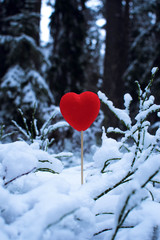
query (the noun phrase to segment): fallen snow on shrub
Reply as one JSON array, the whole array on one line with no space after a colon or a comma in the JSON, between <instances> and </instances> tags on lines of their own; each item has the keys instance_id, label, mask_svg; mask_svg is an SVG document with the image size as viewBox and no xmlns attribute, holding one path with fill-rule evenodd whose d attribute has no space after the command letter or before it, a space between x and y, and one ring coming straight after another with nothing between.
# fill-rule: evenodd
<instances>
[{"instance_id":1,"label":"fallen snow on shrub","mask_svg":"<svg viewBox=\"0 0 160 240\"><path fill-rule=\"evenodd\" d=\"M19 178L32 172L33 172L44 169L49 169L57 173L61 172L63 168L62 163L56 158L46 152L39 149L39 145L35 143L36 144L28 145L26 142L18 141L17 142L5 144L0 144L0 175L4 182L4 186L15 180Z\"/></svg>"},{"instance_id":2,"label":"fallen snow on shrub","mask_svg":"<svg viewBox=\"0 0 160 240\"><path fill-rule=\"evenodd\" d=\"M160 173L160 131L158 128L154 135L149 132L150 123L146 117L153 112L160 112L160 105L154 104L154 98L149 95L150 83L143 92L138 84L140 101L139 108L137 115L134 120L131 119L129 108L132 97L128 94L124 96L124 109L117 109L112 102L107 99L104 94L99 93L99 96L110 109L116 114L118 119L123 121L124 129L108 127L107 132L112 132L122 134L121 140L117 141L108 137L103 126L102 131L102 144L96 151L91 162L84 165L84 176L85 182L81 187L80 182L80 166L64 169L61 163L56 157L66 155L71 156L66 152L54 155L41 150L37 141L29 145L22 141L6 144L0 144L0 239L5 240L85 240L160 240Z\"/></svg>"}]
</instances>

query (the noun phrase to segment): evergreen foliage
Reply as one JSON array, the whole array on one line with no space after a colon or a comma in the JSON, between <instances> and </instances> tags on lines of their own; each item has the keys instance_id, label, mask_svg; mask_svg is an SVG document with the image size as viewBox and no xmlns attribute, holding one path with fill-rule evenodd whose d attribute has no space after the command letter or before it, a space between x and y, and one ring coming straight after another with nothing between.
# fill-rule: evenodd
<instances>
[{"instance_id":1,"label":"evergreen foliage","mask_svg":"<svg viewBox=\"0 0 160 240\"><path fill-rule=\"evenodd\" d=\"M59 112L59 110L57 107L54 111L51 117L46 121L45 122L41 128L39 129L38 125L37 120L35 117L36 112L37 108L35 103L34 109L32 115L32 120L29 125L26 118L20 108L19 111L23 121L24 128L23 128L13 120L12 121L13 123L29 144L33 143L38 142L40 149L47 151L49 146L53 144L54 138L49 139L49 136L51 133L59 128L68 126L68 123L64 121L60 121L54 124L51 124L51 122L56 116Z\"/></svg>"},{"instance_id":2,"label":"evergreen foliage","mask_svg":"<svg viewBox=\"0 0 160 240\"><path fill-rule=\"evenodd\" d=\"M87 35L85 41L85 57L86 61L85 74L85 81L84 88L91 91L97 92L97 91L101 86L100 82L102 81L103 69L103 55L101 52L104 46L103 40L104 36L102 38L101 30L105 27L103 26L99 26L95 23L102 17L102 13L103 5L101 2L100 6L96 10L93 8L86 7L84 12L85 14L85 20L87 24Z\"/></svg>"},{"instance_id":3,"label":"evergreen foliage","mask_svg":"<svg viewBox=\"0 0 160 240\"><path fill-rule=\"evenodd\" d=\"M93 27L93 18L94 20L93 12L85 6L86 1L78 1L68 0L67 2L63 0L56 0L55 3L53 12L51 16L50 29L53 40L53 44L52 55L50 56L51 66L48 73L48 79L51 88L54 92L56 98L56 102L59 103L60 98L65 92L72 91L79 93L83 91L87 88L87 90L92 89L96 90L96 84L98 80L99 76L99 54L100 46L99 35L98 31L95 26L95 21Z\"/></svg>"},{"instance_id":4,"label":"evergreen foliage","mask_svg":"<svg viewBox=\"0 0 160 240\"><path fill-rule=\"evenodd\" d=\"M62 171L62 163L56 158L72 155L68 153L49 154L45 151L39 149L39 143L35 140L29 145L25 142L20 141L7 144L0 144L0 217L0 236L4 239L9 240L14 237L15 240L31 238L33 240L50 240L54 238L56 240L63 239L72 240L76 239L80 240L84 239L121 240L147 239L158 240L160 224L159 218L160 202L159 188L160 184L160 128L152 135L149 130L151 126L148 116L155 112L160 116L160 105L155 104L155 100L150 90L154 75L156 74L157 67L152 70L152 78L148 85L143 89L137 81L139 103L137 111L136 118L132 118L130 114L130 106L133 98L128 93L124 95L124 108L120 109L114 106L113 102L109 100L104 93L100 92L98 94L100 98L124 125L124 128L115 128L109 127L106 133L113 132L117 133L122 136L118 141L107 136L103 126L102 139L102 145L96 149L93 159L95 161L84 165L85 177L85 182L83 186L80 186L80 167L69 168ZM43 128L47 131L51 127L47 121ZM35 111L32 115L34 119ZM23 115L24 123L26 121Z\"/></svg>"},{"instance_id":5,"label":"evergreen foliage","mask_svg":"<svg viewBox=\"0 0 160 240\"><path fill-rule=\"evenodd\" d=\"M145 0L138 1L136 0L132 0L130 6L130 33L129 64L126 70L124 75L124 79L126 88L130 91L134 99L136 98L134 89L134 80L140 79L141 86L145 86L150 77L150 69L156 66L160 67L160 55L159 51L160 47L160 13L159 15L160 2L159 0L155 1L153 0L149 1ZM160 73L157 73L154 86L152 87L154 88L153 92L158 103L160 99L159 96L159 91Z\"/></svg>"},{"instance_id":6,"label":"evergreen foliage","mask_svg":"<svg viewBox=\"0 0 160 240\"><path fill-rule=\"evenodd\" d=\"M5 125L8 125L11 119L15 119L17 121L21 121L17 117L17 109L22 108L24 112L28 114L28 117L31 117L31 113L35 102L37 102L38 114L40 122L44 122L44 110L52 103L54 103L54 98L44 78L43 79L42 65L45 60L44 56L38 45L39 43L39 33L40 11L40 1L16 1L8 0L1 2L2 14L0 18L0 53L2 53L2 57L0 60L0 67L1 71L0 76L0 98L1 104L0 108L1 112L0 116L1 122L5 122Z\"/></svg>"},{"instance_id":7,"label":"evergreen foliage","mask_svg":"<svg viewBox=\"0 0 160 240\"><path fill-rule=\"evenodd\" d=\"M51 68L49 72L49 80L51 88L58 96L56 96L57 102L59 101L61 96L67 91L73 91L78 92L82 91L82 87L85 81L84 70L86 65L84 55L84 48L86 33L86 25L83 10L80 2L71 0L66 1L64 0L56 0L55 3L54 10L51 16L51 21L50 25L51 31L51 35L53 38L53 52L51 56Z\"/></svg>"},{"instance_id":8,"label":"evergreen foliage","mask_svg":"<svg viewBox=\"0 0 160 240\"><path fill-rule=\"evenodd\" d=\"M147 118L152 113L160 111L160 105L156 105L154 102L154 96L150 94L150 89L153 79L152 79L143 91L141 88L139 83L137 82L138 89L139 107L137 114L135 117L135 121L130 118L130 105L132 98L128 93L124 97L124 103L125 109L117 109L113 104L103 93L99 92L99 97L125 126L125 130L118 128L108 127L107 133L113 132L122 135L121 141L114 143L114 147L110 149L106 150L106 154L101 152L108 146L112 146L114 140L109 139L105 134L105 130L103 127L102 146L99 151L98 150L94 157L97 165L101 170L101 174L108 175L108 181L105 189L95 197L96 201L105 195L115 193L116 189L122 191L120 195L119 203L115 212L114 227L109 229L105 229L95 234L97 235L106 231L112 231L108 239L114 240L121 236L118 232L123 232L122 229L126 227L131 229L137 227L131 221L133 214L137 214L138 209L149 197L153 201L157 201L155 193L155 183L159 183L159 174L160 170L159 157L160 150L159 146L160 142L160 133L159 128L153 136L149 131L150 123ZM102 157L101 162L98 161L100 154ZM156 70L152 76L153 78L156 72ZM117 173L120 169L120 174ZM152 223L150 227L152 228Z\"/></svg>"}]
</instances>

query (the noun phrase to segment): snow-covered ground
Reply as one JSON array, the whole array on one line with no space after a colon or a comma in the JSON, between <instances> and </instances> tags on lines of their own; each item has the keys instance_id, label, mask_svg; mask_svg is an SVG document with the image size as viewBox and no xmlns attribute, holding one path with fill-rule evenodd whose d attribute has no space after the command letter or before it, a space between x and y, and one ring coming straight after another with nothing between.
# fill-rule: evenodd
<instances>
[{"instance_id":1,"label":"snow-covered ground","mask_svg":"<svg viewBox=\"0 0 160 240\"><path fill-rule=\"evenodd\" d=\"M132 154L123 154L118 151L119 143L112 139L107 139L103 134L103 144L97 151L94 156L94 161L84 165L84 175L85 183L81 186L80 171L80 166L64 169L62 171L62 164L56 159L45 152L23 142L18 142L7 144L0 144L0 173L1 177L0 186L0 240L29 240L58 240L65 239L70 240L75 239L82 240L89 239L91 240L110 239L116 225L117 218L127 194L131 193L133 189L137 189L137 195L133 196L128 207L132 206L136 203L135 210L132 211L124 225L119 232L116 239L134 239L138 240L143 239L152 239L154 229L159 232L160 218L159 219L160 207L159 201L160 199L159 188L154 188L148 184L148 192L145 190L140 191L139 183L135 181L130 183L119 186L111 191L111 188L122 179L128 170ZM110 169L114 170L114 175L110 173L100 173L105 157L117 159L121 157L121 161L116 161ZM48 160L52 161L52 169L61 174L38 171L33 170L39 168L38 164L42 166L46 167L45 162L39 163L39 160ZM154 157L150 160L154 162L160 167L159 159ZM108 193L98 197L98 196L108 188ZM141 198L148 198L143 202L141 204ZM149 192L150 190L154 196L154 202L152 196ZM151 170L148 170L148 174L151 174ZM145 179L148 177L146 172ZM137 173L137 179L140 177ZM144 176L140 179L144 180Z\"/></svg>"},{"instance_id":2,"label":"snow-covered ground","mask_svg":"<svg viewBox=\"0 0 160 240\"><path fill-rule=\"evenodd\" d=\"M5 144L0 144L0 240L80 240L160 240L160 193L160 129L151 134L149 130L150 123L146 117L153 112L160 112L160 105L154 104L154 97L149 93L150 82L143 92L137 82L139 90L139 109L134 120L131 119L129 109L132 98L128 93L124 97L124 109L117 109L109 99L101 92L98 93L99 97L117 116L122 121L124 125L123 129L108 127L107 132L117 132L123 136L119 141L107 137L105 127L102 128L102 143L100 147L97 147L89 162L84 160L84 184L81 186L81 169L79 165L74 167L64 168L62 163L59 158L67 153L53 154L47 152L41 149L38 141L29 144L23 141L19 141ZM67 154L68 158L73 156Z\"/></svg>"}]
</instances>

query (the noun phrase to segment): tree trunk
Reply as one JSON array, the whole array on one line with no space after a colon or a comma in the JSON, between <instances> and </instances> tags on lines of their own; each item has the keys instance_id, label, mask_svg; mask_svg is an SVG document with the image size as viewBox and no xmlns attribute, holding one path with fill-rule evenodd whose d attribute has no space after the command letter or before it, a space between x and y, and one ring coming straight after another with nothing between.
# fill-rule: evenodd
<instances>
[{"instance_id":1,"label":"tree trunk","mask_svg":"<svg viewBox=\"0 0 160 240\"><path fill-rule=\"evenodd\" d=\"M104 64L104 90L107 94L107 95L113 102L119 106L123 105L122 104L123 83L122 80L122 68L121 70L122 62L122 56L120 55L122 51L121 49L122 43L122 9L121 0L107 0L106 3L106 20L107 18L106 30L107 34L106 35L106 50Z\"/></svg>"},{"instance_id":2,"label":"tree trunk","mask_svg":"<svg viewBox=\"0 0 160 240\"><path fill-rule=\"evenodd\" d=\"M111 99L116 107L122 108L123 106L124 83L123 79L123 75L128 63L128 37L129 15L129 0L126 0L125 5L122 5L122 0L106 0L105 7L106 18L107 22L106 27L106 43L105 41L106 49L104 63L103 89L109 99ZM115 119L114 121L114 116L107 112L108 119L109 123L112 118L112 125L118 124Z\"/></svg>"}]
</instances>

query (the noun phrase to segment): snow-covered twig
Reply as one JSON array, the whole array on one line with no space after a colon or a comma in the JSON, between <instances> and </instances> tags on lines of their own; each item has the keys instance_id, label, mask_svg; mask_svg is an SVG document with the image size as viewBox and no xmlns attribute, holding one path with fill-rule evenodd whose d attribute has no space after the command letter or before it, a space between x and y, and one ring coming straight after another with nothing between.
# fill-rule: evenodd
<instances>
[{"instance_id":1,"label":"snow-covered twig","mask_svg":"<svg viewBox=\"0 0 160 240\"><path fill-rule=\"evenodd\" d=\"M27 172L21 174L8 181L4 183L4 186L6 186L10 183L21 177L29 174L35 170L36 170L35 166L34 168Z\"/></svg>"}]
</instances>

